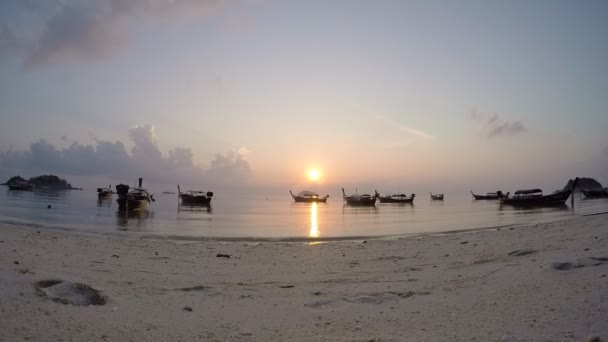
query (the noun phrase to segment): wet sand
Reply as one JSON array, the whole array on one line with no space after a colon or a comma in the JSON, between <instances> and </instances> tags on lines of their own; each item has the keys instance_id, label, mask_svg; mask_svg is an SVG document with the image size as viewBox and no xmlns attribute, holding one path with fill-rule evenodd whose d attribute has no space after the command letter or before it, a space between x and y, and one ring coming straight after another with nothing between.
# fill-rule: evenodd
<instances>
[{"instance_id":1,"label":"wet sand","mask_svg":"<svg viewBox=\"0 0 608 342\"><path fill-rule=\"evenodd\" d=\"M604 214L543 224L452 234L417 236L391 240L341 241L313 244L303 242L188 240L147 238L136 235L109 235L0 224L0 341L151 341L420 341L586 341L596 336L608 342L608 215ZM104 297L102 301L94 300L98 294Z\"/></svg>"}]
</instances>

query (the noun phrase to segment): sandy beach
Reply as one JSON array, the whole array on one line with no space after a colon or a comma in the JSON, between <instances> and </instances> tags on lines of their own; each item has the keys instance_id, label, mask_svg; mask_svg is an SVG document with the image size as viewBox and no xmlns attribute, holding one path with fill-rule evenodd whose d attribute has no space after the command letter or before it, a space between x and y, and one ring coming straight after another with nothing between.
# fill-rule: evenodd
<instances>
[{"instance_id":1,"label":"sandy beach","mask_svg":"<svg viewBox=\"0 0 608 342\"><path fill-rule=\"evenodd\" d=\"M0 225L0 340L5 341L418 341L583 341L608 339L608 214L602 214L556 222L461 233L418 236L390 240L340 241L312 244L303 242L191 240L163 239L130 235L111 235L55 230L13 225ZM100 292L104 305L75 306L70 304L82 289L72 283L84 284Z\"/></svg>"}]
</instances>

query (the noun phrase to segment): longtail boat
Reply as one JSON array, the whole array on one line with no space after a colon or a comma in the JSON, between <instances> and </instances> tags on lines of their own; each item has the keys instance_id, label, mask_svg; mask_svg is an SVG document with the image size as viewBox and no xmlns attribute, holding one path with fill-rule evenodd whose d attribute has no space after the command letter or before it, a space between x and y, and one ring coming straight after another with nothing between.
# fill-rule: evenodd
<instances>
[{"instance_id":1,"label":"longtail boat","mask_svg":"<svg viewBox=\"0 0 608 342\"><path fill-rule=\"evenodd\" d=\"M113 193L111 189L111 185L110 185L106 188L97 188L97 190L98 198L101 199L112 197Z\"/></svg>"},{"instance_id":2,"label":"longtail boat","mask_svg":"<svg viewBox=\"0 0 608 342\"><path fill-rule=\"evenodd\" d=\"M500 199L500 203L505 205L520 206L557 206L564 205L566 201L572 193L578 182L578 177L577 177L570 188L556 191L551 194L543 195L542 189L534 189L520 190L516 191L512 197L503 197Z\"/></svg>"},{"instance_id":3,"label":"longtail boat","mask_svg":"<svg viewBox=\"0 0 608 342\"><path fill-rule=\"evenodd\" d=\"M404 194L394 194L385 196L381 196L376 190L375 194L378 199L380 203L397 203L402 204L409 203L413 203L415 197L415 193L410 195L412 196L408 197Z\"/></svg>"},{"instance_id":4,"label":"longtail boat","mask_svg":"<svg viewBox=\"0 0 608 342\"><path fill-rule=\"evenodd\" d=\"M432 192L430 193L431 199L432 200L444 200L444 194L433 194Z\"/></svg>"},{"instance_id":5,"label":"longtail boat","mask_svg":"<svg viewBox=\"0 0 608 342\"><path fill-rule=\"evenodd\" d=\"M584 194L585 198L604 198L608 197L608 188L599 189L595 189L585 190L581 188L581 192Z\"/></svg>"},{"instance_id":6,"label":"longtail boat","mask_svg":"<svg viewBox=\"0 0 608 342\"><path fill-rule=\"evenodd\" d=\"M142 188L142 178L139 178L139 184L138 188L131 188L127 185L123 184L116 185L116 192L118 196L117 202L119 211L135 211L144 210L147 208L147 204L155 200L153 195L148 192L147 190Z\"/></svg>"},{"instance_id":7,"label":"longtail boat","mask_svg":"<svg viewBox=\"0 0 608 342\"><path fill-rule=\"evenodd\" d=\"M208 192L198 191L191 191L181 192L180 186L178 184L178 196L182 203L186 205L209 205L213 196L213 192L207 191Z\"/></svg>"},{"instance_id":8,"label":"longtail boat","mask_svg":"<svg viewBox=\"0 0 608 342\"><path fill-rule=\"evenodd\" d=\"M470 191L472 195L475 200L497 200L503 197L504 196L508 197L509 193L504 194L499 190L500 191L486 193L486 195L479 195L475 194L471 191Z\"/></svg>"},{"instance_id":9,"label":"longtail boat","mask_svg":"<svg viewBox=\"0 0 608 342\"><path fill-rule=\"evenodd\" d=\"M317 193L310 191L302 191L300 192L296 195L293 194L291 190L290 189L290 193L295 202L310 203L315 202L322 203L326 203L326 202L329 197L329 195L324 196L322 197L317 194Z\"/></svg>"},{"instance_id":10,"label":"longtail boat","mask_svg":"<svg viewBox=\"0 0 608 342\"><path fill-rule=\"evenodd\" d=\"M376 198L376 196L374 196L367 194L359 195L356 193L353 195L346 196L344 188L342 188L343 196L343 198L347 205L356 206L375 206Z\"/></svg>"}]
</instances>

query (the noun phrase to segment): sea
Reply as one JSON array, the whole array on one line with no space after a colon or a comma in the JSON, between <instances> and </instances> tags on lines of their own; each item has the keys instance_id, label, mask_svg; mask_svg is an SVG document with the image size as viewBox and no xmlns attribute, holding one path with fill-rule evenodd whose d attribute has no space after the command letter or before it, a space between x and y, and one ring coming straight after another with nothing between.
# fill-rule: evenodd
<instances>
[{"instance_id":1,"label":"sea","mask_svg":"<svg viewBox=\"0 0 608 342\"><path fill-rule=\"evenodd\" d=\"M14 191L0 186L0 223L104 233L130 232L136 234L188 238L317 241L343 239L388 238L419 234L490 228L555 221L573 217L608 212L608 199L585 199L576 193L573 206L569 200L564 207L522 209L504 206L493 200L473 200L469 193L446 193L444 201L432 201L429 195L416 197L413 204L378 204L374 207L351 207L344 204L340 195L331 196L326 203L294 203L289 193L282 195L215 195L210 207L184 206L179 203L177 194L157 194L155 202L150 203L145 211L129 213L119 212L115 195L112 199L98 200L95 190L47 192L43 191Z\"/></svg>"}]
</instances>

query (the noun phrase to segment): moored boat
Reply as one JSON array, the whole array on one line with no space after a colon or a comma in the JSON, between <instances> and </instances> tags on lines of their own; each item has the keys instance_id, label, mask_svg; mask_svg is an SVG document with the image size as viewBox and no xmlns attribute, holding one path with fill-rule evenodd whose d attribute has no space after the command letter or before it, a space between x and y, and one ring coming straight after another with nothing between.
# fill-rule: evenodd
<instances>
[{"instance_id":1,"label":"moored boat","mask_svg":"<svg viewBox=\"0 0 608 342\"><path fill-rule=\"evenodd\" d=\"M113 193L111 189L111 185L110 185L106 188L97 188L98 198L100 199L112 197Z\"/></svg>"},{"instance_id":2,"label":"moored boat","mask_svg":"<svg viewBox=\"0 0 608 342\"><path fill-rule=\"evenodd\" d=\"M566 201L572 193L578 182L578 178L576 178L570 188L556 191L551 194L543 195L542 189L534 189L520 190L516 191L512 197L505 196L500 199L500 203L505 205L520 206L557 206L564 205Z\"/></svg>"},{"instance_id":3,"label":"moored boat","mask_svg":"<svg viewBox=\"0 0 608 342\"><path fill-rule=\"evenodd\" d=\"M207 191L208 192L198 191L189 191L181 192L180 186L178 184L178 196L182 203L186 205L209 205L213 196L213 192Z\"/></svg>"},{"instance_id":4,"label":"moored boat","mask_svg":"<svg viewBox=\"0 0 608 342\"><path fill-rule=\"evenodd\" d=\"M444 200L444 194L433 194L432 192L430 193L431 199L432 200Z\"/></svg>"},{"instance_id":5,"label":"moored boat","mask_svg":"<svg viewBox=\"0 0 608 342\"><path fill-rule=\"evenodd\" d=\"M342 188L343 196L344 201L349 205L354 206L375 206L376 198L376 196L374 196L367 194L359 195L357 194L346 196L344 188Z\"/></svg>"},{"instance_id":6,"label":"moored boat","mask_svg":"<svg viewBox=\"0 0 608 342\"><path fill-rule=\"evenodd\" d=\"M34 184L27 182L13 182L7 184L9 188L9 190L26 191L33 191L35 187Z\"/></svg>"},{"instance_id":7,"label":"moored boat","mask_svg":"<svg viewBox=\"0 0 608 342\"><path fill-rule=\"evenodd\" d=\"M486 193L486 195L479 195L475 194L471 191L470 191L472 195L475 200L497 200L503 197L504 196L508 197L509 193L504 194L499 190L500 191Z\"/></svg>"},{"instance_id":8,"label":"moored boat","mask_svg":"<svg viewBox=\"0 0 608 342\"><path fill-rule=\"evenodd\" d=\"M121 211L132 211L145 210L148 203L155 200L152 194L150 194L147 190L142 188L142 178L139 178L139 188L130 188L128 185L120 184L116 186L116 193L118 194L118 198L116 201L118 205L118 209Z\"/></svg>"},{"instance_id":9,"label":"moored boat","mask_svg":"<svg viewBox=\"0 0 608 342\"><path fill-rule=\"evenodd\" d=\"M295 202L310 203L316 202L319 203L326 203L326 202L329 197L329 195L324 196L322 197L317 194L317 193L310 191L302 191L300 192L296 195L293 194L291 190L290 189L290 193Z\"/></svg>"},{"instance_id":10,"label":"moored boat","mask_svg":"<svg viewBox=\"0 0 608 342\"><path fill-rule=\"evenodd\" d=\"M607 198L608 196L608 188L598 189L594 189L586 190L581 188L580 191L584 194L585 198Z\"/></svg>"},{"instance_id":11,"label":"moored boat","mask_svg":"<svg viewBox=\"0 0 608 342\"><path fill-rule=\"evenodd\" d=\"M408 197L404 194L395 194L384 196L380 196L380 194L376 191L375 190L375 195L378 199L380 203L413 203L415 197L415 193L410 195L412 196Z\"/></svg>"}]
</instances>

